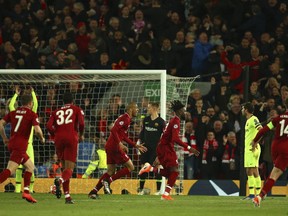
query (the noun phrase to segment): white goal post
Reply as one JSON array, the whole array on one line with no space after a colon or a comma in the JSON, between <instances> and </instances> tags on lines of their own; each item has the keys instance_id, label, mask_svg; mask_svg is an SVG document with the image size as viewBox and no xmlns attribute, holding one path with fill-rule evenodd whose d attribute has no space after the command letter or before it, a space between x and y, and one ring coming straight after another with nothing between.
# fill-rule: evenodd
<instances>
[{"instance_id":1,"label":"white goal post","mask_svg":"<svg viewBox=\"0 0 288 216\"><path fill-rule=\"evenodd\" d=\"M169 120L171 113L168 109L170 101L177 99L186 105L188 96L195 78L180 78L167 75L165 70L29 70L16 69L18 70L0 70L1 107L7 113L7 104L13 95L15 86L19 85L22 90L28 89L29 85L33 87L37 95L39 104L38 113L39 117L43 119L42 130L48 114L53 109L62 105L60 94L67 90L75 91L77 98L76 105L84 107L86 106L85 98L90 99L91 110L87 112L89 116L87 119L89 126L87 134L89 135L88 141L79 150L80 158L78 155L77 167L76 171L77 175L82 175L84 170L92 157L91 152L95 151L95 146L90 143L95 143L91 135L98 126L92 122L98 119L99 110L109 112L109 106L111 102L111 97L116 95L120 96L124 106L131 101L135 101L139 107L141 116L143 116L143 99L145 98L151 101L160 102L160 114L163 119ZM34 139L35 144L34 148L35 154L35 164L38 169L36 173L36 177L47 177L41 168L46 169L45 164L53 152L52 144L48 142L48 147L42 147L37 145L37 139ZM7 155L3 146L0 149L0 169L7 164ZM137 167L131 177L136 178L140 167L137 161L137 156L132 152L131 158ZM180 180L183 179L183 158L180 158ZM130 133L136 137L131 137L137 139L137 128ZM45 159L41 159L44 155Z\"/></svg>"}]
</instances>

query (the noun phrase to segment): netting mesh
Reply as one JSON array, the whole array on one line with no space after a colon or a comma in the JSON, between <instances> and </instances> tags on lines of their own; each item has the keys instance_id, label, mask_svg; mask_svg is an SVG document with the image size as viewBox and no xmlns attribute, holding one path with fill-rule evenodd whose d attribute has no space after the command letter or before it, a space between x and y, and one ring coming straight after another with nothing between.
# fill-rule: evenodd
<instances>
[{"instance_id":1,"label":"netting mesh","mask_svg":"<svg viewBox=\"0 0 288 216\"><path fill-rule=\"evenodd\" d=\"M79 144L77 164L74 177L80 177L85 171L96 150L99 148L98 139L100 137L107 139L109 135L109 128L115 119L121 114L125 112L125 105L132 101L136 102L140 109L138 117L134 119L129 130L129 137L136 141L140 132L142 119L146 115L147 109L148 101L155 101L160 102L161 85L160 78L160 74L147 74L143 73L139 74L132 73L124 74L117 74L116 70L114 74L105 74L105 72L100 72L88 74L81 74L81 72L70 74L63 71L59 74L37 71L37 73L29 74L16 74L10 73L0 74L1 86L1 117L8 112L7 106L15 91L15 86L18 84L22 92L29 91L31 85L34 89L38 99L38 114L41 126L46 137L47 142L43 146L35 137L33 142L36 168L36 177L49 177L49 171L55 151L53 141L46 130L45 125L52 111L62 105L61 95L66 91L70 91L74 93L75 97L75 104L81 107L85 114L85 141ZM169 120L171 116L168 105L170 101L176 99L181 100L185 105L187 102L187 97L190 91L194 79L183 79L167 76L166 87L167 104L160 105L167 107L167 114L166 119ZM136 178L140 167L139 158L136 151L129 149L129 155L133 162L136 168L131 175L132 178ZM7 149L1 143L0 148L0 165L1 169L5 167L9 158ZM180 178L183 178L183 161L180 153L180 170L182 170ZM91 177L99 177L96 171ZM7 127L7 134L10 129Z\"/></svg>"}]
</instances>

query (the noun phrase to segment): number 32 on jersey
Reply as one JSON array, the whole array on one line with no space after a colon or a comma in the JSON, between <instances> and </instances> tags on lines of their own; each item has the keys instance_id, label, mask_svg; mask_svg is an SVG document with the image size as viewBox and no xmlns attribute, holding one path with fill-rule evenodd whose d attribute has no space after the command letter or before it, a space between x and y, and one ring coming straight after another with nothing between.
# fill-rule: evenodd
<instances>
[{"instance_id":1,"label":"number 32 on jersey","mask_svg":"<svg viewBox=\"0 0 288 216\"><path fill-rule=\"evenodd\" d=\"M56 113L56 114L58 117L57 121L56 121L58 125L67 124L71 123L72 121L71 117L73 113L73 110L71 109L66 109L68 110L63 111L65 110L58 110Z\"/></svg>"}]
</instances>

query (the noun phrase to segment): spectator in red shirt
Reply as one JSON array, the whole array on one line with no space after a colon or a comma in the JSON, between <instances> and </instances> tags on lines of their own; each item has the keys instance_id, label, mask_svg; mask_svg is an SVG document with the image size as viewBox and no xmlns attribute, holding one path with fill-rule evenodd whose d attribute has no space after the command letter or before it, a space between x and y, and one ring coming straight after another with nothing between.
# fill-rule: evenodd
<instances>
[{"instance_id":1,"label":"spectator in red shirt","mask_svg":"<svg viewBox=\"0 0 288 216\"><path fill-rule=\"evenodd\" d=\"M227 55L227 51L229 51L233 50L233 47L227 46L226 47L226 51L223 51L221 54L221 60L225 65L228 71L231 76L231 81L234 82L235 88L237 90L242 94L244 89L244 79L243 74L244 76L243 67L248 66L254 66L259 64L259 60L248 62L241 62L241 58L239 54L235 53L233 56L233 60L231 61L228 60Z\"/></svg>"}]
</instances>

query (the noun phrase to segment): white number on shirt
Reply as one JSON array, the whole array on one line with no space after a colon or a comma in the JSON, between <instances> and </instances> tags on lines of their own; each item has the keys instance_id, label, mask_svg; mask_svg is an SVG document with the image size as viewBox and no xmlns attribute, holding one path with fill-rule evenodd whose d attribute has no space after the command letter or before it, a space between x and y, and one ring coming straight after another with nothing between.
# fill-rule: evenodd
<instances>
[{"instance_id":1,"label":"white number on shirt","mask_svg":"<svg viewBox=\"0 0 288 216\"><path fill-rule=\"evenodd\" d=\"M15 128L14 131L15 132L17 132L21 123L21 122L23 118L23 116L21 115L16 115L15 118L17 119L17 123Z\"/></svg>"},{"instance_id":2,"label":"white number on shirt","mask_svg":"<svg viewBox=\"0 0 288 216\"><path fill-rule=\"evenodd\" d=\"M68 109L66 110L65 111L65 112L62 110L57 111L56 114L58 117L57 121L56 121L58 125L67 124L71 123L72 121L71 117L73 113L73 110L72 109ZM65 119L65 117L64 114L67 115Z\"/></svg>"},{"instance_id":3,"label":"white number on shirt","mask_svg":"<svg viewBox=\"0 0 288 216\"><path fill-rule=\"evenodd\" d=\"M285 119L284 119L279 122L281 126L280 129L280 136L283 136L283 134L288 135L288 125L285 125Z\"/></svg>"}]
</instances>

